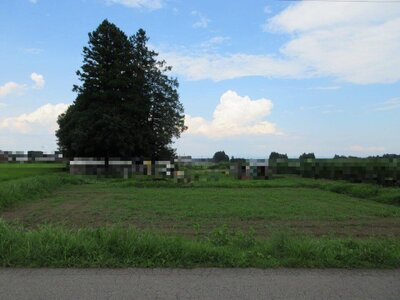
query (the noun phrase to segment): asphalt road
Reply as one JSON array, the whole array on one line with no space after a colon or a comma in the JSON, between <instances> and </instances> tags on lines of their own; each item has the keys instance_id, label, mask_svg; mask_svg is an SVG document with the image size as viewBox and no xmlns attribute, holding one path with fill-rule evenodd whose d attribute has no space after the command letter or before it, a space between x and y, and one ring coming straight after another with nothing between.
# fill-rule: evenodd
<instances>
[{"instance_id":1,"label":"asphalt road","mask_svg":"<svg viewBox=\"0 0 400 300\"><path fill-rule=\"evenodd\" d=\"M329 269L325 270L289 269L185 269L0 269L0 299L400 299L400 270L345 270Z\"/></svg>"}]
</instances>

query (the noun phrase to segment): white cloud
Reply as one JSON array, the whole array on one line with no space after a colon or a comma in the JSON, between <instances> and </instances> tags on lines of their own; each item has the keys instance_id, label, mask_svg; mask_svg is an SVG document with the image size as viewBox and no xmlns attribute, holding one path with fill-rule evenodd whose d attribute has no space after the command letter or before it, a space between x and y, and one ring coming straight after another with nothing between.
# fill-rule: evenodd
<instances>
[{"instance_id":1,"label":"white cloud","mask_svg":"<svg viewBox=\"0 0 400 300\"><path fill-rule=\"evenodd\" d=\"M286 32L303 32L325 28L335 28L338 26L361 24L367 25L373 23L379 24L393 18L399 17L399 5L395 4L394 5L378 3L359 3L341 2L337 3L327 2L320 2L314 3L303 1L289 6L281 12L268 20L263 29L270 31L272 30Z\"/></svg>"},{"instance_id":2,"label":"white cloud","mask_svg":"<svg viewBox=\"0 0 400 300\"><path fill-rule=\"evenodd\" d=\"M195 22L192 26L195 28L207 28L209 23L212 21L205 16L199 12L195 10L196 11L192 11L192 15L194 15L198 17L199 18L197 22Z\"/></svg>"},{"instance_id":3,"label":"white cloud","mask_svg":"<svg viewBox=\"0 0 400 300\"><path fill-rule=\"evenodd\" d=\"M201 46L204 48L211 48L216 46L221 45L225 43L230 40L230 37L222 36L216 36L202 43Z\"/></svg>"},{"instance_id":4,"label":"white cloud","mask_svg":"<svg viewBox=\"0 0 400 300\"><path fill-rule=\"evenodd\" d=\"M315 76L333 76L345 81L362 84L375 83L390 83L400 80L400 32L400 5L396 4L368 3L346 3L302 2L291 5L280 13L269 19L264 26L265 30L287 33L291 34L291 40L281 48L281 53L309 67Z\"/></svg>"},{"instance_id":5,"label":"white cloud","mask_svg":"<svg viewBox=\"0 0 400 300\"><path fill-rule=\"evenodd\" d=\"M239 53L225 56L217 54L190 54L174 52L162 52L161 50L160 54L168 63L173 66L173 72L182 75L187 79L192 80L198 80L209 79L217 81L247 76L282 77L299 78L304 77L304 66L295 62L276 58L277 57L266 55L251 55Z\"/></svg>"},{"instance_id":6,"label":"white cloud","mask_svg":"<svg viewBox=\"0 0 400 300\"><path fill-rule=\"evenodd\" d=\"M375 152L381 152L385 151L385 149L384 147L376 146L368 147L360 145L354 145L349 147L349 150L355 152L363 152L361 153L368 152L372 153Z\"/></svg>"},{"instance_id":7,"label":"white cloud","mask_svg":"<svg viewBox=\"0 0 400 300\"><path fill-rule=\"evenodd\" d=\"M3 97L10 95L19 95L17 96L23 95L27 88L27 84L21 84L11 81L10 81L5 83L5 84L0 86L0 98ZM40 89L44 87L45 83L43 76L34 72L34 73L31 74L30 78L34 81L34 85L33 88L38 89Z\"/></svg>"},{"instance_id":8,"label":"white cloud","mask_svg":"<svg viewBox=\"0 0 400 300\"><path fill-rule=\"evenodd\" d=\"M43 52L43 49L37 48L23 48L25 49L21 49L26 53L37 55Z\"/></svg>"},{"instance_id":9,"label":"white cloud","mask_svg":"<svg viewBox=\"0 0 400 300\"><path fill-rule=\"evenodd\" d=\"M277 53L255 55L242 53L218 54L200 53L195 50L165 52L167 61L173 66L176 73L192 80L200 80L204 79L221 80L250 76L277 77L291 78L332 77L347 82L359 84L382 83L392 83L400 80L400 32L400 4L332 2L317 2L299 1L298 3L290 5L284 10L268 19L264 26L265 30L287 35L289 40L283 44Z\"/></svg>"},{"instance_id":10,"label":"white cloud","mask_svg":"<svg viewBox=\"0 0 400 300\"><path fill-rule=\"evenodd\" d=\"M54 133L57 127L57 119L60 114L66 111L69 105L62 103L57 104L47 104L40 107L34 111L30 113L26 113L15 117L11 117L0 119L0 129L7 129L12 132L23 133L23 134L31 132L35 130L48 132Z\"/></svg>"},{"instance_id":11,"label":"white cloud","mask_svg":"<svg viewBox=\"0 0 400 300\"><path fill-rule=\"evenodd\" d=\"M45 81L43 75L38 74L34 72L35 73L32 73L30 77L34 82L35 83L34 86L35 89L42 89L44 87L45 83Z\"/></svg>"},{"instance_id":12,"label":"white cloud","mask_svg":"<svg viewBox=\"0 0 400 300\"><path fill-rule=\"evenodd\" d=\"M108 3L113 4L119 4L127 7L134 8L140 8L155 9L159 9L163 7L163 0L108 0Z\"/></svg>"},{"instance_id":13,"label":"white cloud","mask_svg":"<svg viewBox=\"0 0 400 300\"><path fill-rule=\"evenodd\" d=\"M24 91L26 87L27 86L23 84L19 84L11 81L12 82L8 82L1 86L0 87L0 97L5 97L5 96L14 94L19 95L23 94Z\"/></svg>"},{"instance_id":14,"label":"white cloud","mask_svg":"<svg viewBox=\"0 0 400 300\"><path fill-rule=\"evenodd\" d=\"M220 101L213 114L213 121L208 121L201 117L193 117L189 115L185 115L185 124L189 127L185 134L194 135L202 135L213 138L221 138L230 136L245 135L250 135L281 134L275 124L264 120L265 116L270 115L273 105L272 101L264 98L253 100L246 96L242 97L233 91L228 90L221 96Z\"/></svg>"},{"instance_id":15,"label":"white cloud","mask_svg":"<svg viewBox=\"0 0 400 300\"><path fill-rule=\"evenodd\" d=\"M398 109L400 108L400 97L396 97L388 100L383 103L378 107L377 107L373 110L380 111L384 111Z\"/></svg>"}]
</instances>

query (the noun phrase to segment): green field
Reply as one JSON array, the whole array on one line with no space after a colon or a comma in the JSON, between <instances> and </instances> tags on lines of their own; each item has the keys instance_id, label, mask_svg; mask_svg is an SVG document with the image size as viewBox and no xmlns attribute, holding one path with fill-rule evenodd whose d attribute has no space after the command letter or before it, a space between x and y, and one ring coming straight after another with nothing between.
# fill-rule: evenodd
<instances>
[{"instance_id":1,"label":"green field","mask_svg":"<svg viewBox=\"0 0 400 300\"><path fill-rule=\"evenodd\" d=\"M65 165L64 164L54 163L32 164L5 163L0 163L0 183L6 181L16 179L41 175L45 175L62 172Z\"/></svg>"},{"instance_id":2,"label":"green field","mask_svg":"<svg viewBox=\"0 0 400 300\"><path fill-rule=\"evenodd\" d=\"M280 266L327 267L400 267L400 257L400 189L337 181L308 179L295 176L277 176L270 180L234 180L221 172L201 173L198 180L187 183L177 183L172 180L154 180L142 176L127 180L72 176L62 172L62 166L53 166L48 164L16 165L0 165L0 239L0 266L150 266L250 266L257 267Z\"/></svg>"}]
</instances>

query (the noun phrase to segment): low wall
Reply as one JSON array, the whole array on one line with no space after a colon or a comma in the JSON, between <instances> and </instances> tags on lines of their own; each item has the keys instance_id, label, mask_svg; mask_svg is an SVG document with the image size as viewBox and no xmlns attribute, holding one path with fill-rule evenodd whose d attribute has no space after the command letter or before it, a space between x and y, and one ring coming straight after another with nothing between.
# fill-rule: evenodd
<instances>
[{"instance_id":1,"label":"low wall","mask_svg":"<svg viewBox=\"0 0 400 300\"><path fill-rule=\"evenodd\" d=\"M174 164L168 161L157 161L154 163L150 161L126 161L110 160L107 170L104 160L88 160L76 159L70 162L70 174L81 175L98 175L96 176L109 175L127 178L136 175L151 175L165 177L174 177L174 170L175 172Z\"/></svg>"}]
</instances>

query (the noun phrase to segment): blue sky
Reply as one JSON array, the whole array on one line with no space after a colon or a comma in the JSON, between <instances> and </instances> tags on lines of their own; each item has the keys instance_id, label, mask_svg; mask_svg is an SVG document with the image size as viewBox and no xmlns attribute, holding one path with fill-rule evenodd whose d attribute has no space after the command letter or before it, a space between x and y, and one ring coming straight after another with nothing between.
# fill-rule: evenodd
<instances>
[{"instance_id":1,"label":"blue sky","mask_svg":"<svg viewBox=\"0 0 400 300\"><path fill-rule=\"evenodd\" d=\"M364 156L400 152L399 128L400 122L400 3L368 3L312 1L194 1L172 0L1 0L0 6L0 150L37 150L52 151L57 148L54 133L57 117L75 98L71 85L78 83L75 73L82 65L82 49L88 42L88 32L93 31L105 17L131 36L140 28L145 29L150 39L149 43L173 68L171 75L178 77L180 98L185 108L186 120L189 129L175 144L178 154L208 157L218 150L224 150L230 155L245 157L267 157L271 151L283 152L294 158L304 152L315 152L318 157L330 157L336 154Z\"/></svg>"}]
</instances>

